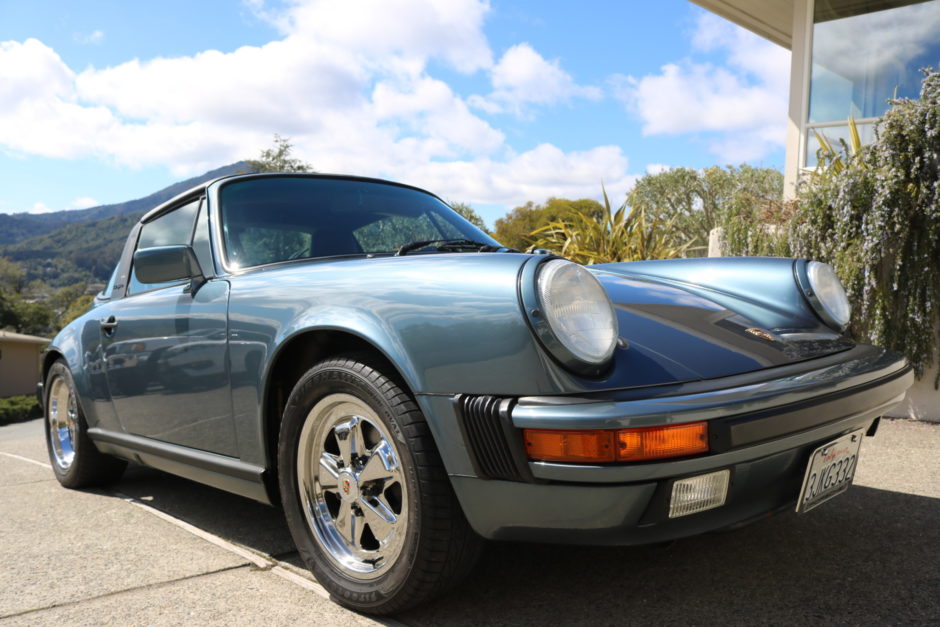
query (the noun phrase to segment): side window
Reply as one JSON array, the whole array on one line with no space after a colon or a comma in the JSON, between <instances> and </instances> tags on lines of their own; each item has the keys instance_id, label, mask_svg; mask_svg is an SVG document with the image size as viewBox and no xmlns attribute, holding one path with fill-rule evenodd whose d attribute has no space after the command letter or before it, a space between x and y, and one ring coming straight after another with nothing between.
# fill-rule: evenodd
<instances>
[{"instance_id":1,"label":"side window","mask_svg":"<svg viewBox=\"0 0 940 627\"><path fill-rule=\"evenodd\" d=\"M207 276L214 274L214 268L211 250L208 210L207 204L204 200L201 204L193 236L192 245L198 261L203 272Z\"/></svg>"},{"instance_id":2,"label":"side window","mask_svg":"<svg viewBox=\"0 0 940 627\"><path fill-rule=\"evenodd\" d=\"M160 246L183 245L190 245L192 236L195 215L200 201L194 201L159 217L143 225L138 240L136 250ZM179 282L149 284L141 283L132 268L128 289L129 295L178 284Z\"/></svg>"}]
</instances>

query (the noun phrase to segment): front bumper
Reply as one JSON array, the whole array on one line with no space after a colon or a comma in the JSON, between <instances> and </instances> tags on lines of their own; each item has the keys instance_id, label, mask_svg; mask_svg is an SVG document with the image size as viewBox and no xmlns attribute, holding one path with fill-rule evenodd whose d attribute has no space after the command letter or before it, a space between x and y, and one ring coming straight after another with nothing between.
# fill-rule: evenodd
<instances>
[{"instance_id":1,"label":"front bumper","mask_svg":"<svg viewBox=\"0 0 940 627\"><path fill-rule=\"evenodd\" d=\"M661 392L655 397L632 389L608 394L606 398L535 398L489 404L497 422L481 426L479 417L468 416L468 407L484 407L458 399L449 403L459 431L442 452L456 493L470 524L486 538L584 544L643 544L687 536L744 523L796 502L807 462L814 449L839 435L862 428L873 434L879 416L902 399L914 376L903 358L882 349L860 346L846 353L782 372L775 368L776 377L757 381L734 377L725 386L702 391L703 382ZM690 458L633 464L593 465L533 462L521 458L519 433L522 428L611 429L697 421L709 420L710 453ZM668 519L669 500L674 480L724 469L732 471L726 504L715 509L675 519ZM439 396L432 413L445 410ZM441 429L440 413L437 417L431 428ZM503 472L511 464L516 473Z\"/></svg>"}]
</instances>

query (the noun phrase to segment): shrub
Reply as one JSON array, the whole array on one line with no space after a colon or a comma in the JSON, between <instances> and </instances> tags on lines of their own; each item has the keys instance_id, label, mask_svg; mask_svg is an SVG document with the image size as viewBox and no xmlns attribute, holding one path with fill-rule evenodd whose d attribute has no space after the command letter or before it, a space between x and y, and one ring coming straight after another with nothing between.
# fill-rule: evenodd
<instances>
[{"instance_id":1,"label":"shrub","mask_svg":"<svg viewBox=\"0 0 940 627\"><path fill-rule=\"evenodd\" d=\"M37 399L32 396L12 396L14 397L0 398L0 425L4 425L28 420L34 418L39 417L41 413Z\"/></svg>"},{"instance_id":2,"label":"shrub","mask_svg":"<svg viewBox=\"0 0 940 627\"><path fill-rule=\"evenodd\" d=\"M918 378L936 361L940 323L940 129L940 73L926 70L920 98L892 100L892 106L875 128L875 141L854 154L843 154L844 167L823 169L806 179L799 192L800 214L790 227L790 238L794 254L831 263L844 283L854 305L852 330L859 338L900 351L908 357Z\"/></svg>"},{"instance_id":3,"label":"shrub","mask_svg":"<svg viewBox=\"0 0 940 627\"><path fill-rule=\"evenodd\" d=\"M799 210L795 201L784 202L767 199L754 199L752 204L741 203L728 207L722 216L721 236L721 250L723 255L732 256L764 256L793 257L787 228Z\"/></svg>"}]
</instances>

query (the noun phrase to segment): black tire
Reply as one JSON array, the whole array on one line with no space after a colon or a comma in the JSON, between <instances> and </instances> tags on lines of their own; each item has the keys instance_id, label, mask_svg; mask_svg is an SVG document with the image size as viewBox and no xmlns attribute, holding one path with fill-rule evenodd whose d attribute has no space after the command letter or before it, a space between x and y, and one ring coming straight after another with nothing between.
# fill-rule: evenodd
<instances>
[{"instance_id":1,"label":"black tire","mask_svg":"<svg viewBox=\"0 0 940 627\"><path fill-rule=\"evenodd\" d=\"M60 359L53 364L48 373L45 384L45 409L44 418L47 449L54 474L61 485L73 489L97 486L112 483L122 477L127 462L99 452L87 434L88 428L71 373L65 362Z\"/></svg>"},{"instance_id":2,"label":"black tire","mask_svg":"<svg viewBox=\"0 0 940 627\"><path fill-rule=\"evenodd\" d=\"M453 492L428 427L413 399L391 378L357 358L335 358L320 363L308 371L295 385L285 409L278 447L279 485L286 519L299 553L314 575L339 603L355 610L373 614L386 614L401 611L438 595L465 577L475 564L482 542L467 522Z\"/></svg>"}]
</instances>

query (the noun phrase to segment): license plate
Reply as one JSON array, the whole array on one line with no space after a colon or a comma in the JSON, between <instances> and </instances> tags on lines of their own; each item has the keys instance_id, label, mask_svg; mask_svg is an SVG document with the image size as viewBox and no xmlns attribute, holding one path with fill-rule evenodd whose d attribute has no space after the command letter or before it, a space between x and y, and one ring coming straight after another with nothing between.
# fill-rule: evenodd
<instances>
[{"instance_id":1,"label":"license plate","mask_svg":"<svg viewBox=\"0 0 940 627\"><path fill-rule=\"evenodd\" d=\"M846 491L851 484L855 473L864 429L843 436L816 449L810 458L796 509L797 513L804 513Z\"/></svg>"}]
</instances>

